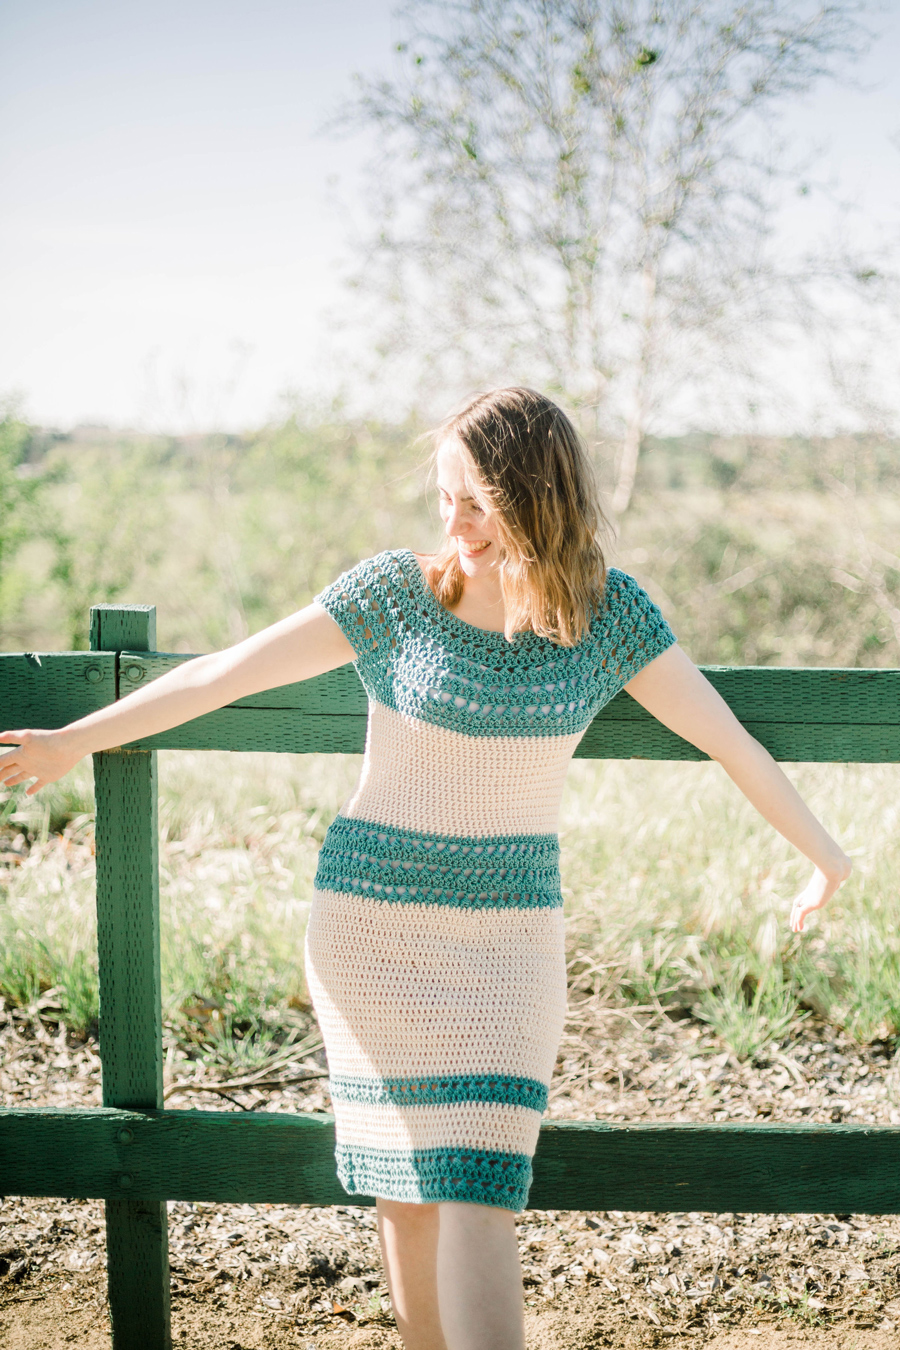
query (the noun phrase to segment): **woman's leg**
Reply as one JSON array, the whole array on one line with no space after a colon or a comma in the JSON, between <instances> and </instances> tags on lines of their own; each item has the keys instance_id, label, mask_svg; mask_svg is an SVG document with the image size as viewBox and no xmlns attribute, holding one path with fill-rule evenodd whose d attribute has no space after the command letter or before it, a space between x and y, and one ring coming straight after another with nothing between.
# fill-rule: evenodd
<instances>
[{"instance_id":1,"label":"woman's leg","mask_svg":"<svg viewBox=\"0 0 900 1350\"><path fill-rule=\"evenodd\" d=\"M496 1207L469 1203L440 1203L440 1214L437 1269L437 1287L441 1323L448 1350L524 1350L523 1291L513 1212Z\"/></svg>"},{"instance_id":2,"label":"woman's leg","mask_svg":"<svg viewBox=\"0 0 900 1350\"><path fill-rule=\"evenodd\" d=\"M406 1350L524 1350L523 1296L513 1212L496 1207L464 1203L414 1204L378 1199L377 1208L381 1249L395 1318Z\"/></svg>"},{"instance_id":3,"label":"woman's leg","mask_svg":"<svg viewBox=\"0 0 900 1350\"><path fill-rule=\"evenodd\" d=\"M437 1271L439 1217L438 1204L414 1204L382 1199L377 1199L378 1228L383 1261L396 1323L407 1350L447 1350L438 1310Z\"/></svg>"}]
</instances>

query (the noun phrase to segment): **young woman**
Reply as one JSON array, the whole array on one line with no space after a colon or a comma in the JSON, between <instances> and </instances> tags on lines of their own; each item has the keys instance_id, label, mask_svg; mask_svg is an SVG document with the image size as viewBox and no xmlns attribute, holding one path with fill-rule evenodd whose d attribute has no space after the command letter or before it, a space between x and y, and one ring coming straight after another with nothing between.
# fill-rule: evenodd
<instances>
[{"instance_id":1,"label":"young woman","mask_svg":"<svg viewBox=\"0 0 900 1350\"><path fill-rule=\"evenodd\" d=\"M513 1220L527 1200L532 1157L563 1024L566 993L556 819L566 768L579 738L598 710L623 687L661 722L717 760L763 816L812 862L813 876L792 907L791 926L796 932L850 874L850 861L810 812L779 768L682 652L658 609L630 576L606 566L597 540L598 507L582 445L568 418L544 396L512 387L478 396L438 430L436 458L445 543L434 557L390 550L351 569L301 611L226 651L195 659L110 707L60 729L3 732L0 781L34 792L65 774L81 757L161 731L256 692L355 662L370 699L367 746L359 784L327 832L307 934L307 975L327 1050L337 1129L337 1169L348 1192L377 1196L381 1244L395 1315L407 1350L522 1350L522 1293Z\"/></svg>"}]
</instances>

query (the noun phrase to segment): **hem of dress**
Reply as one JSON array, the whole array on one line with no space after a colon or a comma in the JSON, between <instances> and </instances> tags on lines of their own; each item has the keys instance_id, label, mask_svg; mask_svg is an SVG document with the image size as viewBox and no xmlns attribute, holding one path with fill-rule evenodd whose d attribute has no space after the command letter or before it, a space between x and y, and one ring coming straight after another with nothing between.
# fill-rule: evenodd
<instances>
[{"instance_id":1,"label":"hem of dress","mask_svg":"<svg viewBox=\"0 0 900 1350\"><path fill-rule=\"evenodd\" d=\"M524 1154L471 1149L386 1150L354 1145L338 1145L335 1152L338 1179L347 1193L420 1204L447 1202L475 1203L503 1208L518 1212L525 1208L532 1177L531 1158Z\"/></svg>"}]
</instances>

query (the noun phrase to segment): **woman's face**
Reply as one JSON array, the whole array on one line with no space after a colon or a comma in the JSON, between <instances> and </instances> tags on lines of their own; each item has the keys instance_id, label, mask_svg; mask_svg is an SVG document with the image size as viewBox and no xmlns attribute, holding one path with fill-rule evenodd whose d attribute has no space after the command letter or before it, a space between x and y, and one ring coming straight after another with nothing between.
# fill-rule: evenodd
<instances>
[{"instance_id":1,"label":"woman's face","mask_svg":"<svg viewBox=\"0 0 900 1350\"><path fill-rule=\"evenodd\" d=\"M477 483L474 466L468 453L456 437L447 437L437 450L437 483L440 501L440 512L447 535L455 541L463 571L469 577L481 576L499 566L501 548L496 518L487 506L480 504L476 497Z\"/></svg>"}]
</instances>

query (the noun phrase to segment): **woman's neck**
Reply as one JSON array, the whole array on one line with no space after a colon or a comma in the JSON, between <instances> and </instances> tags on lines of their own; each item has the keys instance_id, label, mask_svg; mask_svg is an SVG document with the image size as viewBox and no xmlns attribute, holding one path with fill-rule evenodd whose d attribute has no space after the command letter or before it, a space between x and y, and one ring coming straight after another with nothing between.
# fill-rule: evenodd
<instances>
[{"instance_id":1,"label":"woman's neck","mask_svg":"<svg viewBox=\"0 0 900 1350\"><path fill-rule=\"evenodd\" d=\"M484 575L476 577L465 576L463 593L459 601L451 607L451 612L459 619L473 626L489 631L502 632L505 627L505 608L499 576L494 570Z\"/></svg>"},{"instance_id":2,"label":"woman's neck","mask_svg":"<svg viewBox=\"0 0 900 1350\"><path fill-rule=\"evenodd\" d=\"M460 620L473 626L487 631L500 632L505 631L505 608L499 578L494 572L482 578L466 578L462 597L456 604L447 608ZM428 585L428 564L433 556L413 553Z\"/></svg>"}]
</instances>

